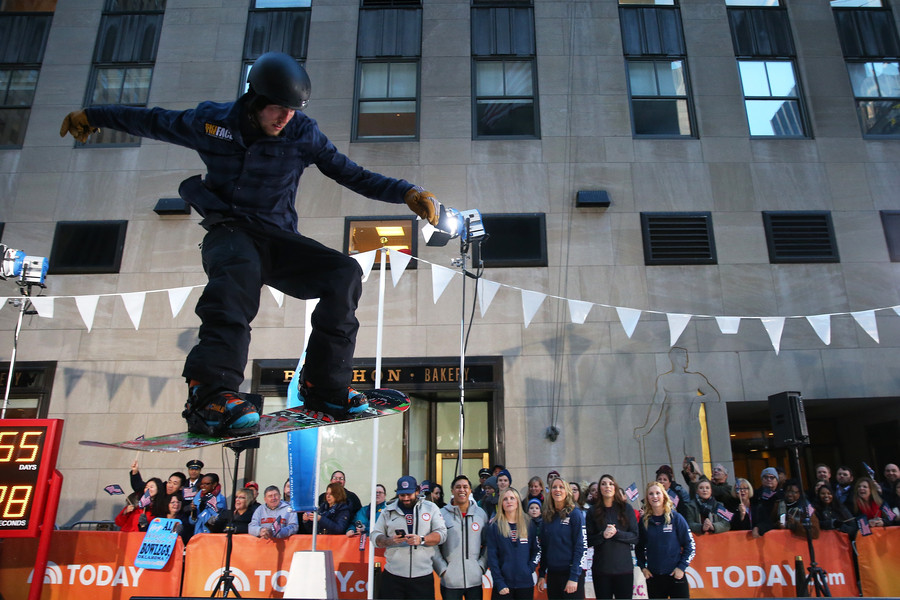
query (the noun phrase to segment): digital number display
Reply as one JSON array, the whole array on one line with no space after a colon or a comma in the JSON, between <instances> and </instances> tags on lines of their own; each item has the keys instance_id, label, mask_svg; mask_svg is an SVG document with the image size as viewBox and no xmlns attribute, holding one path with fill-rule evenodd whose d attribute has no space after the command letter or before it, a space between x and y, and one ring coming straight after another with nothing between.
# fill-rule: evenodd
<instances>
[{"instance_id":1,"label":"digital number display","mask_svg":"<svg viewBox=\"0 0 900 600\"><path fill-rule=\"evenodd\" d=\"M3 532L25 530L31 525L33 505L38 487L47 485L41 479L41 461L47 430L46 426L30 426L18 427L5 424L0 427L0 537Z\"/></svg>"}]
</instances>

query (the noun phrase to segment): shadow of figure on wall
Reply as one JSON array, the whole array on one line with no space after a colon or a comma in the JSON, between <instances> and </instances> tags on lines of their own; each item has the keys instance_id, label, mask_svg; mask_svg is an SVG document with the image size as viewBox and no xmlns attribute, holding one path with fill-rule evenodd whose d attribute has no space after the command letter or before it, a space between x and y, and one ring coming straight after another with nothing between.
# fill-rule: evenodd
<instances>
[{"instance_id":1,"label":"shadow of figure on wall","mask_svg":"<svg viewBox=\"0 0 900 600\"><path fill-rule=\"evenodd\" d=\"M710 460L709 434L705 429L708 419L701 419L701 407L706 403L721 403L720 394L703 373L688 371L689 358L687 349L675 346L668 353L672 369L657 376L654 394L644 424L634 429L634 438L639 442L642 477L647 481L647 462L665 461L670 465L681 465L683 457L696 457L700 463ZM651 456L646 455L648 448L656 450ZM727 428L727 424L718 424L714 425ZM658 455L665 450L665 456Z\"/></svg>"}]
</instances>

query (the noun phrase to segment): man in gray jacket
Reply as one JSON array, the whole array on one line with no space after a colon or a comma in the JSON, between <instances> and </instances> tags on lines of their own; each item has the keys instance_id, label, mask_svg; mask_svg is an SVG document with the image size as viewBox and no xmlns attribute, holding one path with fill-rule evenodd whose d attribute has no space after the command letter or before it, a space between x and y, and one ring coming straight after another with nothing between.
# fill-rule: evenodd
<instances>
[{"instance_id":1,"label":"man in gray jacket","mask_svg":"<svg viewBox=\"0 0 900 600\"><path fill-rule=\"evenodd\" d=\"M386 562L378 597L383 599L404 600L434 600L433 562L434 547L445 542L447 530L441 513L436 504L418 497L418 485L414 477L405 476L398 479L396 493L398 498L383 509L371 531L371 539L376 547L386 548L385 555Z\"/></svg>"},{"instance_id":2,"label":"man in gray jacket","mask_svg":"<svg viewBox=\"0 0 900 600\"><path fill-rule=\"evenodd\" d=\"M286 538L298 532L299 525L296 514L286 502L282 501L280 491L277 486L272 485L265 489L264 497L265 503L259 506L254 513L248 528L248 534L265 539Z\"/></svg>"},{"instance_id":3,"label":"man in gray jacket","mask_svg":"<svg viewBox=\"0 0 900 600\"><path fill-rule=\"evenodd\" d=\"M482 538L482 534L488 524L487 514L471 500L471 483L465 475L458 475L451 484L452 502L441 509L447 531L446 541L440 545L433 558L434 570L439 574L441 582L440 587L442 600L482 600L482 576L487 567L487 560Z\"/></svg>"}]
</instances>

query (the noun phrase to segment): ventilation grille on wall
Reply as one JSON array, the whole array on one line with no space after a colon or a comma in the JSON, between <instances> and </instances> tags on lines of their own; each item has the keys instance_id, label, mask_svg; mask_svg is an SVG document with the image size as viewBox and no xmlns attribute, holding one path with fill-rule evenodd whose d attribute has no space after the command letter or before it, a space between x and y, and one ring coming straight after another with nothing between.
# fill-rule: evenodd
<instances>
[{"instance_id":1,"label":"ventilation grille on wall","mask_svg":"<svg viewBox=\"0 0 900 600\"><path fill-rule=\"evenodd\" d=\"M717 258L712 226L711 214L707 212L676 212L661 212L657 213L641 213L641 219L645 259L645 264L650 265L716 264Z\"/></svg>"},{"instance_id":2,"label":"ventilation grille on wall","mask_svg":"<svg viewBox=\"0 0 900 600\"><path fill-rule=\"evenodd\" d=\"M831 214L826 211L762 211L763 219L766 232L770 263L794 263L839 262L839 256L831 220Z\"/></svg>"}]
</instances>

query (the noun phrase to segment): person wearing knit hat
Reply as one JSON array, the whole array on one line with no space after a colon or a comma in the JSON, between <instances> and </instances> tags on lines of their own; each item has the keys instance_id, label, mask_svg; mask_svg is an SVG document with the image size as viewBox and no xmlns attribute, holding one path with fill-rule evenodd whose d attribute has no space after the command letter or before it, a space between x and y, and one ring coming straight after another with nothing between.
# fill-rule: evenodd
<instances>
[{"instance_id":1,"label":"person wearing knit hat","mask_svg":"<svg viewBox=\"0 0 900 600\"><path fill-rule=\"evenodd\" d=\"M690 497L687 491L681 486L677 482L674 477L674 473L672 467L668 465L661 465L656 472L656 481L662 484L666 490L674 506L679 513L686 517L688 513L688 505Z\"/></svg>"},{"instance_id":2,"label":"person wearing knit hat","mask_svg":"<svg viewBox=\"0 0 900 600\"><path fill-rule=\"evenodd\" d=\"M482 486L484 493L478 504L485 512L489 521L491 520L496 513L499 498L497 477L492 476L485 480Z\"/></svg>"},{"instance_id":3,"label":"person wearing knit hat","mask_svg":"<svg viewBox=\"0 0 900 600\"><path fill-rule=\"evenodd\" d=\"M784 499L783 490L778 488L778 474L776 469L768 466L761 471L761 487L751 500L753 529L751 533L754 538L762 536L769 530L777 527L776 521L778 517L774 515L777 505Z\"/></svg>"},{"instance_id":4,"label":"person wearing knit hat","mask_svg":"<svg viewBox=\"0 0 900 600\"><path fill-rule=\"evenodd\" d=\"M512 480L511 473L507 470L503 468L496 476L498 489L498 493L502 493L505 489L511 486Z\"/></svg>"},{"instance_id":5,"label":"person wearing knit hat","mask_svg":"<svg viewBox=\"0 0 900 600\"><path fill-rule=\"evenodd\" d=\"M533 498L527 502L526 512L531 517L532 521L535 525L539 535L541 530L542 522L542 501L536 498Z\"/></svg>"}]
</instances>

